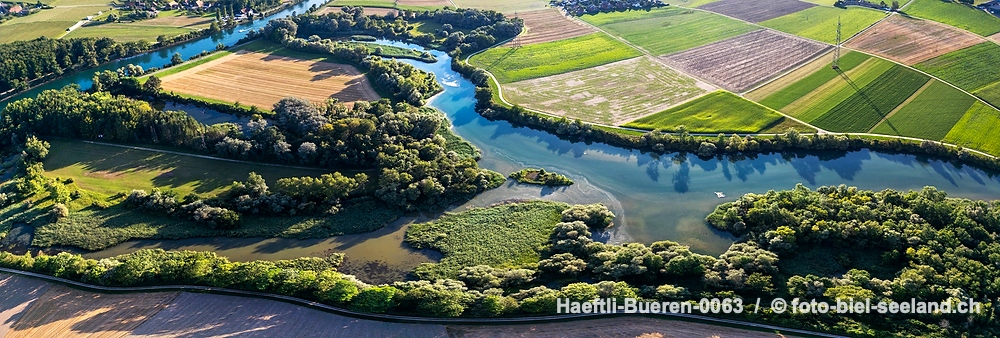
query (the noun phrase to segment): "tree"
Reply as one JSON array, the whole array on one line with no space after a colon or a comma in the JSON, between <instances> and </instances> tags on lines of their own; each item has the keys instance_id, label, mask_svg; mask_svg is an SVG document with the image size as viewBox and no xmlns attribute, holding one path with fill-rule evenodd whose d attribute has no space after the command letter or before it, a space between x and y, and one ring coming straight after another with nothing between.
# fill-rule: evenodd
<instances>
[{"instance_id":1,"label":"tree","mask_svg":"<svg viewBox=\"0 0 1000 338\"><path fill-rule=\"evenodd\" d=\"M288 97L282 99L274 105L274 109L276 117L276 125L282 130L290 133L295 136L303 136L308 133L317 130L323 125L327 123L327 118L322 115L317 108L308 101L300 98L292 97Z\"/></svg>"},{"instance_id":2,"label":"tree","mask_svg":"<svg viewBox=\"0 0 1000 338\"><path fill-rule=\"evenodd\" d=\"M161 89L162 82L159 78L154 75L150 75L146 82L143 85L143 90L146 94L154 96L158 94Z\"/></svg>"},{"instance_id":3,"label":"tree","mask_svg":"<svg viewBox=\"0 0 1000 338\"><path fill-rule=\"evenodd\" d=\"M24 160L30 162L41 162L47 157L50 147L49 143L32 135L27 138L25 142L25 156Z\"/></svg>"},{"instance_id":4,"label":"tree","mask_svg":"<svg viewBox=\"0 0 1000 338\"><path fill-rule=\"evenodd\" d=\"M176 65L180 64L184 62L184 60L180 53L179 52L175 52L172 57L171 59L171 63L172 65Z\"/></svg>"}]
</instances>

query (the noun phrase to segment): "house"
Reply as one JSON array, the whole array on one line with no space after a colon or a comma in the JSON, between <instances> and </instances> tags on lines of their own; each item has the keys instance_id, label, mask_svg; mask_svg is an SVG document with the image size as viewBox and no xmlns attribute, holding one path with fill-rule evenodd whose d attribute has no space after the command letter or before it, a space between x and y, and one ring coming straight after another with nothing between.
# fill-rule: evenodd
<instances>
[{"instance_id":1,"label":"house","mask_svg":"<svg viewBox=\"0 0 1000 338\"><path fill-rule=\"evenodd\" d=\"M9 13L15 15L25 14L24 13L25 11L23 7L19 5L16 4L9 8Z\"/></svg>"},{"instance_id":2,"label":"house","mask_svg":"<svg viewBox=\"0 0 1000 338\"><path fill-rule=\"evenodd\" d=\"M198 0L196 1L195 2L195 7L198 8L203 8L204 6L204 5L203 1L199 0Z\"/></svg>"},{"instance_id":3,"label":"house","mask_svg":"<svg viewBox=\"0 0 1000 338\"><path fill-rule=\"evenodd\" d=\"M172 1L168 3L168 7L171 9L177 9L179 6L178 2L174 1Z\"/></svg>"}]
</instances>

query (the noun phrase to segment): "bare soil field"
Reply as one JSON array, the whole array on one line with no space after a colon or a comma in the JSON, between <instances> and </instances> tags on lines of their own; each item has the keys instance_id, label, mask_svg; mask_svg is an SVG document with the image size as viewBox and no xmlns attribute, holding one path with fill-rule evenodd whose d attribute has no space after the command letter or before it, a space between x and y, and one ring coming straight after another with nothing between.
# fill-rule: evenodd
<instances>
[{"instance_id":1,"label":"bare soil field","mask_svg":"<svg viewBox=\"0 0 1000 338\"><path fill-rule=\"evenodd\" d=\"M345 317L277 301L251 298L195 293L181 293L171 304L151 318L140 325L131 333L129 337L224 337L246 335L265 337L309 337L319 335L337 337L447 337L445 326L437 325L407 324L389 323Z\"/></svg>"},{"instance_id":2,"label":"bare soil field","mask_svg":"<svg viewBox=\"0 0 1000 338\"><path fill-rule=\"evenodd\" d=\"M448 332L451 337L467 338L488 337L538 337L542 338L555 337L628 337L661 338L717 337L722 338L738 337L753 338L768 338L795 337L789 335L772 332L755 331L697 323L641 317L620 317L612 318L529 325L475 326L448 326Z\"/></svg>"},{"instance_id":3,"label":"bare soil field","mask_svg":"<svg viewBox=\"0 0 1000 338\"><path fill-rule=\"evenodd\" d=\"M743 20L756 23L793 13L816 6L817 5L795 0L772 0L754 1L732 0L721 0L700 6L697 8L721 14Z\"/></svg>"},{"instance_id":4,"label":"bare soil field","mask_svg":"<svg viewBox=\"0 0 1000 338\"><path fill-rule=\"evenodd\" d=\"M11 331L11 326L21 318L25 310L41 296L48 288L50 284L27 278L4 274L0 274L0 293L0 337L4 337L7 333Z\"/></svg>"},{"instance_id":5,"label":"bare soil field","mask_svg":"<svg viewBox=\"0 0 1000 338\"><path fill-rule=\"evenodd\" d=\"M580 23L569 19L561 11L554 9L546 9L535 11L517 14L523 20L528 31L519 37L521 44L528 44L553 41L581 36L595 32L595 28ZM507 44L511 45L513 41Z\"/></svg>"},{"instance_id":6,"label":"bare soil field","mask_svg":"<svg viewBox=\"0 0 1000 338\"><path fill-rule=\"evenodd\" d=\"M171 292L136 294L100 294L87 292L52 284L42 296L23 313L23 317L12 325L12 330L4 338L31 337L72 337L76 336L99 337L122 337L165 307L178 293Z\"/></svg>"},{"instance_id":7,"label":"bare soil field","mask_svg":"<svg viewBox=\"0 0 1000 338\"><path fill-rule=\"evenodd\" d=\"M676 68L711 82L733 92L741 92L796 66L829 49L830 46L766 30L760 30L664 57L667 62Z\"/></svg>"},{"instance_id":8,"label":"bare soil field","mask_svg":"<svg viewBox=\"0 0 1000 338\"><path fill-rule=\"evenodd\" d=\"M847 46L877 55L909 65L913 65L947 53L968 47L983 42L983 37L942 24L927 20L905 18L899 15L893 15L850 41Z\"/></svg>"},{"instance_id":9,"label":"bare soil field","mask_svg":"<svg viewBox=\"0 0 1000 338\"><path fill-rule=\"evenodd\" d=\"M696 80L679 73L648 57L640 57L582 70L541 78L522 81L503 85L506 95L511 101L525 106L568 118L611 125L621 124L649 114L657 113L679 103L700 95L713 88L708 84Z\"/></svg>"},{"instance_id":10,"label":"bare soil field","mask_svg":"<svg viewBox=\"0 0 1000 338\"><path fill-rule=\"evenodd\" d=\"M757 102L795 83L824 68L830 67L833 60L833 53L827 52L827 53L796 69L777 79L755 89L743 96L748 99Z\"/></svg>"},{"instance_id":11,"label":"bare soil field","mask_svg":"<svg viewBox=\"0 0 1000 338\"><path fill-rule=\"evenodd\" d=\"M1000 33L996 34L995 34L988 37L987 38L999 44L1000 44Z\"/></svg>"},{"instance_id":12,"label":"bare soil field","mask_svg":"<svg viewBox=\"0 0 1000 338\"><path fill-rule=\"evenodd\" d=\"M335 98L343 102L367 101L380 99L365 76L352 66L327 62L276 56L259 53L241 51L203 64L182 72L164 77L162 86L164 90L229 102L237 102L247 105L254 105L263 109L269 109L282 98L289 96L295 96L315 102L320 102L330 98Z\"/></svg>"}]
</instances>

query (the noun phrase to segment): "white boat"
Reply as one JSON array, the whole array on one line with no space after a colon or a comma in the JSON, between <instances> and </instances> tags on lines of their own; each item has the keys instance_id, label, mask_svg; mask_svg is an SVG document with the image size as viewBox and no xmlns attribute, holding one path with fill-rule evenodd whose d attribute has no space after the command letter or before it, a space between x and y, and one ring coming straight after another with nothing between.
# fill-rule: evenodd
<instances>
[{"instance_id":1,"label":"white boat","mask_svg":"<svg viewBox=\"0 0 1000 338\"><path fill-rule=\"evenodd\" d=\"M715 192L715 194L716 194L718 198L724 198L727 196L724 193L720 192Z\"/></svg>"}]
</instances>

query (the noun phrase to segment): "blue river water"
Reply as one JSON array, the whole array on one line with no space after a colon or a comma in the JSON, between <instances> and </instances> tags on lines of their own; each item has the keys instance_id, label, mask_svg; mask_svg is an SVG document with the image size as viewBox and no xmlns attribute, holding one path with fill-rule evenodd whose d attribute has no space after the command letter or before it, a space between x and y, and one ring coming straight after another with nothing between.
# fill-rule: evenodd
<instances>
[{"instance_id":1,"label":"blue river water","mask_svg":"<svg viewBox=\"0 0 1000 338\"><path fill-rule=\"evenodd\" d=\"M515 126L503 121L488 121L475 112L474 86L450 69L451 58L443 52L431 51L439 60L432 64L409 60L403 61L435 74L446 90L430 100L429 105L443 111L452 123L455 132L483 150L481 166L506 174L524 167L541 167L568 175L577 182L574 186L556 189L508 183L501 187L484 193L454 210L512 199L545 199L577 203L606 203L618 215L614 229L607 236L612 242L672 240L691 246L694 251L712 255L723 252L735 238L707 227L704 218L720 203L733 200L743 194L789 189L800 183L810 187L845 184L865 189L920 189L926 186L935 186L948 192L950 196L992 200L1000 196L1000 179L981 170L917 156L869 151L767 154L736 160L716 158L706 159L676 153L657 155L600 144L569 141L545 132ZM403 266L402 271L429 259L425 254L412 252L401 241L406 221L371 234L347 236L322 240L264 239L228 239L150 240L130 241L91 256L103 257L143 248L218 250L238 260L290 258L333 251L347 252L349 257ZM265 19L211 37L186 43L76 74L45 85L19 97L33 96L43 89L58 88L73 82L87 89L94 71L118 68L133 62L146 68L164 66L176 51L186 58L213 48L220 42L230 45L246 35L246 30L264 27ZM269 19L303 11L313 4L322 4L323 0L310 0L273 15ZM387 44L416 48L420 47L398 42L380 41ZM722 192L727 197L719 199L714 192Z\"/></svg>"}]
</instances>

